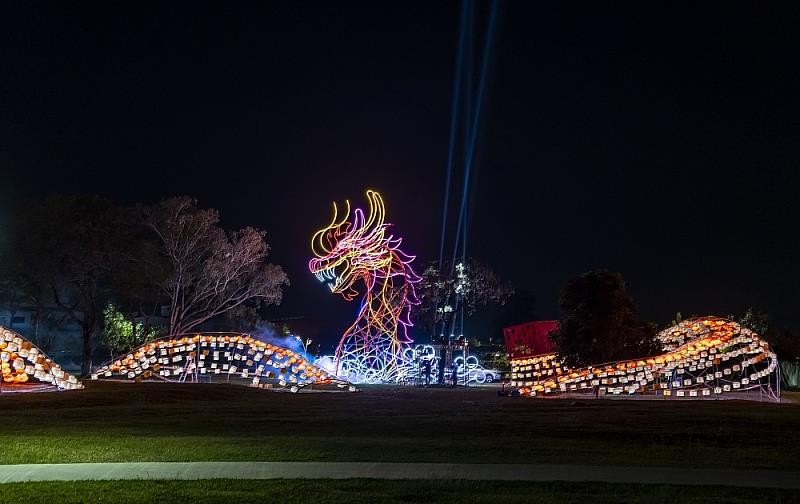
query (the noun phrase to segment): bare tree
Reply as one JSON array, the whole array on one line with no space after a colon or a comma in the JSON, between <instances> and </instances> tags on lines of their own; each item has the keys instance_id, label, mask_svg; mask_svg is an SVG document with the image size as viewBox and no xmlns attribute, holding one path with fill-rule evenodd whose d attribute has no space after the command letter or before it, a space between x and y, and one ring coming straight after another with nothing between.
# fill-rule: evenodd
<instances>
[{"instance_id":1,"label":"bare tree","mask_svg":"<svg viewBox=\"0 0 800 504\"><path fill-rule=\"evenodd\" d=\"M265 232L249 227L228 234L218 225L219 215L215 209L198 209L194 199L187 197L174 197L146 209L146 224L154 231L163 247L162 251L171 265L171 272L159 285L170 301L170 336L185 333L214 317L248 304L257 308L280 303L282 296L282 288L289 285L288 279L281 267L266 262L270 247L265 240Z\"/></svg>"}]
</instances>

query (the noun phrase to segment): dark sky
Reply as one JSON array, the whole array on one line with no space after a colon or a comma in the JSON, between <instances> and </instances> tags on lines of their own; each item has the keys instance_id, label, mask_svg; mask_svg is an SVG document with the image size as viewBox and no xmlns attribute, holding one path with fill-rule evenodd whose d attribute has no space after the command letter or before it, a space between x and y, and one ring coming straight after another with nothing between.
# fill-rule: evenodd
<instances>
[{"instance_id":1,"label":"dark sky","mask_svg":"<svg viewBox=\"0 0 800 504\"><path fill-rule=\"evenodd\" d=\"M328 220L332 199L360 200L368 186L384 192L390 218L410 251L423 259L437 258L458 24L459 3L293 2L195 2L13 2L1 7L0 36L0 197L4 201L54 192L103 194L125 202L152 202L169 195L188 194L220 210L226 227L253 225L268 230L274 261L285 266L293 283L275 316L307 315L320 338L335 340L357 308L328 294L305 269L310 233ZM797 11L777 11L773 5L716 6L676 5L621 7L519 1L503 3L488 81L471 202L470 252L518 286L536 293L540 317L557 317L557 293L567 278L596 267L622 271L645 316L666 323L675 312L728 314L756 304L780 323L800 325L800 201L800 120ZM485 9L480 8L477 28L485 24Z\"/></svg>"}]
</instances>

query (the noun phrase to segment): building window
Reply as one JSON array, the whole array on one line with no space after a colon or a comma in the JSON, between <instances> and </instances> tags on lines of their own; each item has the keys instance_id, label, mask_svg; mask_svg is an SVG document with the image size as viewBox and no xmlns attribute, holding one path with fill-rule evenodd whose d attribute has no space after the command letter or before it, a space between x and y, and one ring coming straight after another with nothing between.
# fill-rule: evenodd
<instances>
[{"instance_id":1,"label":"building window","mask_svg":"<svg viewBox=\"0 0 800 504\"><path fill-rule=\"evenodd\" d=\"M17 324L25 324L25 317L23 316L14 316L12 319L11 323L12 325Z\"/></svg>"}]
</instances>

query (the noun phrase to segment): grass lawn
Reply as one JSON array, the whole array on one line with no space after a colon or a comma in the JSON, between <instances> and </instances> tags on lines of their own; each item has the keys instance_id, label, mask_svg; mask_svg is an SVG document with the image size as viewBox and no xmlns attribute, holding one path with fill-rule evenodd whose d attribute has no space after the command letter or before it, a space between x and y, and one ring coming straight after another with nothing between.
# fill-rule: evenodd
<instances>
[{"instance_id":1,"label":"grass lawn","mask_svg":"<svg viewBox=\"0 0 800 504\"><path fill-rule=\"evenodd\" d=\"M384 502L455 503L584 503L589 502L593 504L612 503L672 504L678 502L685 504L714 502L732 504L796 503L800 497L789 491L727 488L561 483L482 482L444 481L328 480L303 481L299 480L201 480L197 481L125 481L32 483L0 485L0 502L25 504L46 503L72 504L96 502L113 502L117 504L140 504L145 502L174 503L210 503L223 502L240 504L274 502L285 504L317 502L335 502L339 504Z\"/></svg>"},{"instance_id":2,"label":"grass lawn","mask_svg":"<svg viewBox=\"0 0 800 504\"><path fill-rule=\"evenodd\" d=\"M570 400L497 397L492 389L457 390L372 387L358 393L279 393L225 385L89 383L86 390L62 393L0 394L2 463L44 463L130 461L251 460L384 461L549 463L742 467L800 469L800 403L781 404L738 401Z\"/></svg>"}]
</instances>

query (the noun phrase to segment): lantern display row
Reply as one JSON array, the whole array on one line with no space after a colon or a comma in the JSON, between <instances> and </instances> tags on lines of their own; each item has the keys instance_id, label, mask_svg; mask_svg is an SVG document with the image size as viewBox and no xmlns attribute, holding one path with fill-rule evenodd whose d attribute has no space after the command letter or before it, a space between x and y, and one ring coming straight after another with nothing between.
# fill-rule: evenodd
<instances>
[{"instance_id":1,"label":"lantern display row","mask_svg":"<svg viewBox=\"0 0 800 504\"><path fill-rule=\"evenodd\" d=\"M772 386L777 367L777 357L766 342L755 333L733 321L716 317L702 317L684 321L659 333L657 337L666 353L634 360L608 363L573 369L560 364L555 353L511 360L511 386L516 387L521 395L528 396L574 393L593 393L599 395L619 395L652 394L666 397L701 398L732 392L739 392L760 389L774 396L775 392Z\"/></svg>"},{"instance_id":2,"label":"lantern display row","mask_svg":"<svg viewBox=\"0 0 800 504\"><path fill-rule=\"evenodd\" d=\"M269 343L245 334L211 334L205 333L157 340L146 344L99 368L91 375L91 380L129 380L133 381L154 380L173 382L226 382L261 388L279 388L296 392L307 386L317 384L334 384L347 387L347 383L339 380L307 360L305 356L290 349Z\"/></svg>"},{"instance_id":3,"label":"lantern display row","mask_svg":"<svg viewBox=\"0 0 800 504\"><path fill-rule=\"evenodd\" d=\"M57 364L32 343L13 331L0 326L0 378L4 387L27 386L26 389L30 389L33 384L55 387L60 390L72 390L84 388L77 377L65 371Z\"/></svg>"}]
</instances>

